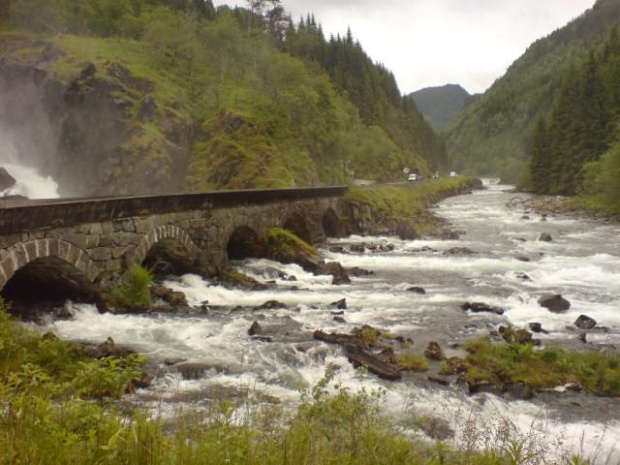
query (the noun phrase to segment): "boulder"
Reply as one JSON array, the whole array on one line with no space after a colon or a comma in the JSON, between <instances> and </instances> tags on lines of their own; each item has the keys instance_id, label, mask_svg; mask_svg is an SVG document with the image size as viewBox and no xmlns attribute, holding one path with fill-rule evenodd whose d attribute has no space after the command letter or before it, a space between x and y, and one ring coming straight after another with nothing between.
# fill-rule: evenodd
<instances>
[{"instance_id":1,"label":"boulder","mask_svg":"<svg viewBox=\"0 0 620 465\"><path fill-rule=\"evenodd\" d=\"M444 251L443 255L472 255L477 253L468 248L464 247L455 247Z\"/></svg>"},{"instance_id":2,"label":"boulder","mask_svg":"<svg viewBox=\"0 0 620 465\"><path fill-rule=\"evenodd\" d=\"M502 395L502 388L497 386L488 380L478 379L472 380L466 380L466 385L468 393L472 395L483 393L493 394L498 397Z\"/></svg>"},{"instance_id":3,"label":"boulder","mask_svg":"<svg viewBox=\"0 0 620 465\"><path fill-rule=\"evenodd\" d=\"M548 331L544 330L542 327L541 323L536 322L532 322L528 324L529 329L534 333L539 333L548 334Z\"/></svg>"},{"instance_id":4,"label":"boulder","mask_svg":"<svg viewBox=\"0 0 620 465\"><path fill-rule=\"evenodd\" d=\"M135 353L135 351L122 346L118 346L111 337L107 337L109 338L103 343L95 347L89 347L85 349L86 355L92 358L99 359L110 357L121 358L125 358Z\"/></svg>"},{"instance_id":5,"label":"boulder","mask_svg":"<svg viewBox=\"0 0 620 465\"><path fill-rule=\"evenodd\" d=\"M531 343L535 344L540 341L534 341L530 332L525 329L516 329L512 327L499 326L499 332L504 340L509 343L526 344Z\"/></svg>"},{"instance_id":6,"label":"boulder","mask_svg":"<svg viewBox=\"0 0 620 465\"><path fill-rule=\"evenodd\" d=\"M426 290L423 288L414 286L407 289L407 292L410 292L422 295L424 295L426 294Z\"/></svg>"},{"instance_id":7,"label":"boulder","mask_svg":"<svg viewBox=\"0 0 620 465\"><path fill-rule=\"evenodd\" d=\"M15 186L17 182L15 178L4 168L0 166L0 192L5 191Z\"/></svg>"},{"instance_id":8,"label":"boulder","mask_svg":"<svg viewBox=\"0 0 620 465\"><path fill-rule=\"evenodd\" d=\"M441 239L446 240L457 240L461 237L457 231L449 230L445 230L441 232L440 237Z\"/></svg>"},{"instance_id":9,"label":"boulder","mask_svg":"<svg viewBox=\"0 0 620 465\"><path fill-rule=\"evenodd\" d=\"M265 310L282 309L286 309L287 307L286 305L278 301L274 300L269 300L271 301L267 301L261 305L253 308L255 309L253 310Z\"/></svg>"},{"instance_id":10,"label":"boulder","mask_svg":"<svg viewBox=\"0 0 620 465\"><path fill-rule=\"evenodd\" d=\"M445 441L454 437L455 431L450 426L450 424L447 420L431 416L425 416L427 417L420 418L417 423L421 430L429 437L434 440Z\"/></svg>"},{"instance_id":11,"label":"boulder","mask_svg":"<svg viewBox=\"0 0 620 465\"><path fill-rule=\"evenodd\" d=\"M523 256L518 256L517 255L516 260L523 262L531 262L531 259L529 257Z\"/></svg>"},{"instance_id":12,"label":"boulder","mask_svg":"<svg viewBox=\"0 0 620 465\"><path fill-rule=\"evenodd\" d=\"M332 302L330 305L340 310L346 310L347 308L347 304L346 297L335 302Z\"/></svg>"},{"instance_id":13,"label":"boulder","mask_svg":"<svg viewBox=\"0 0 620 465\"><path fill-rule=\"evenodd\" d=\"M249 329L248 332L249 337L250 336L254 336L258 335L259 336L264 335L264 333L263 329L260 324L256 321L255 320Z\"/></svg>"},{"instance_id":14,"label":"boulder","mask_svg":"<svg viewBox=\"0 0 620 465\"><path fill-rule=\"evenodd\" d=\"M181 375L183 379L188 380L197 380L203 378L206 372L214 368L218 372L224 372L225 370L221 367L216 366L206 363L189 363L185 363L177 364L175 367Z\"/></svg>"},{"instance_id":15,"label":"boulder","mask_svg":"<svg viewBox=\"0 0 620 465\"><path fill-rule=\"evenodd\" d=\"M395 366L382 360L380 356L373 354L355 346L349 345L345 347L345 354L349 360L355 367L364 366L370 372L375 374L384 379L391 380L399 380L403 377L401 371Z\"/></svg>"},{"instance_id":16,"label":"boulder","mask_svg":"<svg viewBox=\"0 0 620 465\"><path fill-rule=\"evenodd\" d=\"M345 324L347 323L345 319L341 316L334 316L333 321L334 321L340 324Z\"/></svg>"},{"instance_id":17,"label":"boulder","mask_svg":"<svg viewBox=\"0 0 620 465\"><path fill-rule=\"evenodd\" d=\"M552 236L548 233L545 232L541 234L538 240L539 241L548 242L552 242L553 240Z\"/></svg>"},{"instance_id":18,"label":"boulder","mask_svg":"<svg viewBox=\"0 0 620 465\"><path fill-rule=\"evenodd\" d=\"M375 274L373 271L366 270L358 267L355 267L351 268L347 268L345 269L346 273L350 276L356 277L360 277L371 276Z\"/></svg>"},{"instance_id":19,"label":"boulder","mask_svg":"<svg viewBox=\"0 0 620 465\"><path fill-rule=\"evenodd\" d=\"M577 319L574 324L579 328L585 330L589 330L594 328L597 324L596 320L592 319L593 318L586 316L588 315L580 315Z\"/></svg>"},{"instance_id":20,"label":"boulder","mask_svg":"<svg viewBox=\"0 0 620 465\"><path fill-rule=\"evenodd\" d=\"M505 396L517 400L529 400L533 398L534 394L532 388L528 385L524 383L516 383L510 385L506 387Z\"/></svg>"},{"instance_id":21,"label":"boulder","mask_svg":"<svg viewBox=\"0 0 620 465\"><path fill-rule=\"evenodd\" d=\"M415 230L411 224L403 221L398 223L395 230L396 234L400 239L405 240L415 240L420 238L419 234Z\"/></svg>"},{"instance_id":22,"label":"boulder","mask_svg":"<svg viewBox=\"0 0 620 465\"><path fill-rule=\"evenodd\" d=\"M332 275L333 277L332 284L335 285L350 284L351 280L349 276L346 271L339 262L329 262L320 264L316 273L320 275Z\"/></svg>"},{"instance_id":23,"label":"boulder","mask_svg":"<svg viewBox=\"0 0 620 465\"><path fill-rule=\"evenodd\" d=\"M365 253L366 247L366 245L362 243L363 244L352 244L350 247L350 251L354 253Z\"/></svg>"},{"instance_id":24,"label":"boulder","mask_svg":"<svg viewBox=\"0 0 620 465\"><path fill-rule=\"evenodd\" d=\"M562 297L561 295L550 295L541 297L538 301L539 305L546 308L550 311L554 313L562 313L569 310L571 306L570 302Z\"/></svg>"},{"instance_id":25,"label":"boulder","mask_svg":"<svg viewBox=\"0 0 620 465\"><path fill-rule=\"evenodd\" d=\"M492 313L498 315L503 315L505 311L498 307L492 306L488 304L479 302L467 302L460 306L465 311L470 311L473 313Z\"/></svg>"},{"instance_id":26,"label":"boulder","mask_svg":"<svg viewBox=\"0 0 620 465\"><path fill-rule=\"evenodd\" d=\"M155 299L159 298L168 303L173 307L187 307L188 303L185 295L183 292L175 291L164 286L161 285L151 286L150 290L151 296Z\"/></svg>"},{"instance_id":27,"label":"boulder","mask_svg":"<svg viewBox=\"0 0 620 465\"><path fill-rule=\"evenodd\" d=\"M186 361L188 361L184 358L178 357L168 357L163 360L164 365L168 366L172 366L177 365Z\"/></svg>"},{"instance_id":28,"label":"boulder","mask_svg":"<svg viewBox=\"0 0 620 465\"><path fill-rule=\"evenodd\" d=\"M424 353L426 357L432 360L440 361L446 358L444 353L439 343L432 341L430 341Z\"/></svg>"}]
</instances>

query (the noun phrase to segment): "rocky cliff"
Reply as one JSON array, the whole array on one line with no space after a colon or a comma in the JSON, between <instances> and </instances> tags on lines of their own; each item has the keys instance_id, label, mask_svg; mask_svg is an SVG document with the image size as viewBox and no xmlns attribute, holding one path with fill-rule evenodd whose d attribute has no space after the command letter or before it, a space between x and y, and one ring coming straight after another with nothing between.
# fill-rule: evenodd
<instances>
[{"instance_id":1,"label":"rocky cliff","mask_svg":"<svg viewBox=\"0 0 620 465\"><path fill-rule=\"evenodd\" d=\"M81 72L72 79L63 80L49 70L49 65L61 52L49 44L39 43L40 53L26 62L8 59L0 60L0 121L7 144L13 145L20 163L36 166L59 182L62 196L151 193L182 190L187 162L195 131L191 122L185 121L166 108L159 108L153 97L154 83L144 79L134 77L128 69L118 63L110 62L101 67L88 63L83 64Z\"/></svg>"}]
</instances>

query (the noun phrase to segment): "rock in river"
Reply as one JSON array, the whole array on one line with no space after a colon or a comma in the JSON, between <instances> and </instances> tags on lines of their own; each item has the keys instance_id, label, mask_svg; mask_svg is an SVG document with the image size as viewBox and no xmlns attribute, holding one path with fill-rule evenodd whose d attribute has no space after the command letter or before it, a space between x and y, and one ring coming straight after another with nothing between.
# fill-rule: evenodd
<instances>
[{"instance_id":1,"label":"rock in river","mask_svg":"<svg viewBox=\"0 0 620 465\"><path fill-rule=\"evenodd\" d=\"M569 301L564 298L560 295L550 295L541 297L538 302L541 306L546 308L550 311L554 313L562 313L570 309L571 305Z\"/></svg>"},{"instance_id":2,"label":"rock in river","mask_svg":"<svg viewBox=\"0 0 620 465\"><path fill-rule=\"evenodd\" d=\"M539 238L538 241L547 242L552 242L553 240L552 236L548 233L544 232L546 233L542 233Z\"/></svg>"},{"instance_id":3,"label":"rock in river","mask_svg":"<svg viewBox=\"0 0 620 465\"><path fill-rule=\"evenodd\" d=\"M432 341L430 341L424 353L427 358L434 360L440 361L446 358L444 353L439 343Z\"/></svg>"},{"instance_id":4,"label":"rock in river","mask_svg":"<svg viewBox=\"0 0 620 465\"><path fill-rule=\"evenodd\" d=\"M593 329L597 324L597 323L593 318L589 317L586 315L580 315L574 323L578 328L586 330Z\"/></svg>"},{"instance_id":5,"label":"rock in river","mask_svg":"<svg viewBox=\"0 0 620 465\"><path fill-rule=\"evenodd\" d=\"M499 315L503 315L505 311L501 308L489 305L485 303L477 302L466 302L460 307L465 311L470 311L474 313L493 313Z\"/></svg>"}]
</instances>

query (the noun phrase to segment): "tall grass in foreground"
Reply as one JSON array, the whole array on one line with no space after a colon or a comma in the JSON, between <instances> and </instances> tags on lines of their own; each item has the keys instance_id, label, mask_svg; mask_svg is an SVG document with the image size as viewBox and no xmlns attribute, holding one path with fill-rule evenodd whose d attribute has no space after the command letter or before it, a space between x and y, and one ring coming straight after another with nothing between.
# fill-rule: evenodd
<instances>
[{"instance_id":1,"label":"tall grass in foreground","mask_svg":"<svg viewBox=\"0 0 620 465\"><path fill-rule=\"evenodd\" d=\"M540 443L536 448L517 435L505 434L501 441L485 442L482 450L477 450L475 440L462 447L420 440L407 435L380 412L383 393L363 391L354 394L334 384L334 369L328 369L325 377L311 389L303 392L300 405L294 413L277 406L254 403L249 397L239 402L224 401L212 403L207 413L181 412L171 421L151 417L140 409L120 415L114 404L135 372L135 366L115 359L88 361L70 344L26 330L8 317L4 303L0 301L0 464L132 464L163 464L300 465L465 464L470 465L546 464ZM587 463L575 456L560 463L580 465ZM470 435L485 434L472 428Z\"/></svg>"}]
</instances>

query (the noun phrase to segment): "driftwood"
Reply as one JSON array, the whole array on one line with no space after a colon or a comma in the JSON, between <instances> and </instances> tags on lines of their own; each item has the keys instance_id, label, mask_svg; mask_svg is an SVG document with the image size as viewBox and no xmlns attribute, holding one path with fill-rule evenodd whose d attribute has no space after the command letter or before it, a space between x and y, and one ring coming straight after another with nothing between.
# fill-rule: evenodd
<instances>
[{"instance_id":1,"label":"driftwood","mask_svg":"<svg viewBox=\"0 0 620 465\"><path fill-rule=\"evenodd\" d=\"M348 344L345 348L345 353L350 362L355 366L365 366L370 372L375 374L382 378L390 380L399 380L403 377L401 371L391 364L385 362L375 355L367 352L357 347Z\"/></svg>"}]
</instances>

